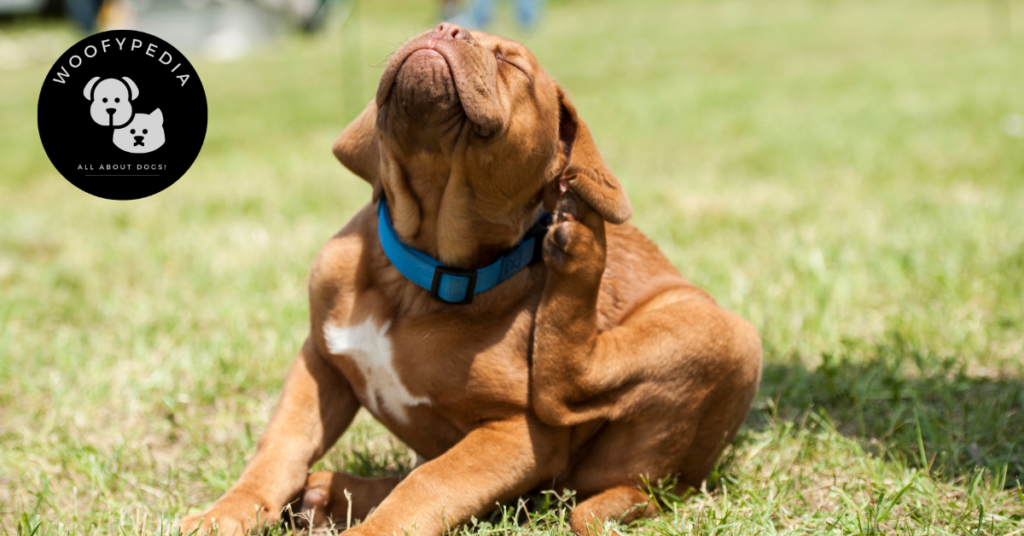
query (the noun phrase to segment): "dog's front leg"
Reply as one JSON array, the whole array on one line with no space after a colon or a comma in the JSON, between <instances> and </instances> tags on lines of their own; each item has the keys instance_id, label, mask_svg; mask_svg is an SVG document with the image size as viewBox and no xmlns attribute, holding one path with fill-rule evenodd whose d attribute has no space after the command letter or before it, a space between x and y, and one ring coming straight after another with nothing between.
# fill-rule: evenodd
<instances>
[{"instance_id":1,"label":"dog's front leg","mask_svg":"<svg viewBox=\"0 0 1024 536\"><path fill-rule=\"evenodd\" d=\"M564 470L568 455L568 430L547 427L532 417L517 416L509 420L489 422L474 430L444 454L418 467L407 476L363 523L345 532L355 536L411 533L420 536L439 536L447 529L467 521L473 516L481 516L503 503L527 491Z\"/></svg>"},{"instance_id":2,"label":"dog's front leg","mask_svg":"<svg viewBox=\"0 0 1024 536\"><path fill-rule=\"evenodd\" d=\"M283 507L301 492L306 482L308 469L332 445L351 422L360 405L348 382L340 372L320 356L314 344L308 339L288 372L279 404L269 424L259 440L256 453L235 485L205 511L185 518L181 523L182 532L186 533L199 527L208 532L215 522L221 535L241 534L258 525L278 522Z\"/></svg>"}]
</instances>

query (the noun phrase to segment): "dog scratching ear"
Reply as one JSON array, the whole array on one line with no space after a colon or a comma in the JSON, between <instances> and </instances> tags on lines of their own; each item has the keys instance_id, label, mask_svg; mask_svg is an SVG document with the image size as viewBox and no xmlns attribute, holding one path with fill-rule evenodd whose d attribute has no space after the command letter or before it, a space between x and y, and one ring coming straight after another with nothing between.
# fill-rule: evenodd
<instances>
[{"instance_id":1,"label":"dog scratching ear","mask_svg":"<svg viewBox=\"0 0 1024 536\"><path fill-rule=\"evenodd\" d=\"M128 87L130 92L130 99L134 101L139 95L139 90L135 83L131 79L127 77L121 77Z\"/></svg>"},{"instance_id":2,"label":"dog scratching ear","mask_svg":"<svg viewBox=\"0 0 1024 536\"><path fill-rule=\"evenodd\" d=\"M375 125L377 117L377 107L375 101L371 101L361 114L351 123L344 130L334 143L333 152L337 159L347 168L355 174L369 183L373 189L373 201L377 200L383 192L382 182L380 178L378 138Z\"/></svg>"},{"instance_id":3,"label":"dog scratching ear","mask_svg":"<svg viewBox=\"0 0 1024 536\"><path fill-rule=\"evenodd\" d=\"M89 80L85 87L83 92L86 99L92 101L92 91L97 82L101 79L97 76Z\"/></svg>"},{"instance_id":4,"label":"dog scratching ear","mask_svg":"<svg viewBox=\"0 0 1024 536\"><path fill-rule=\"evenodd\" d=\"M569 187L601 215L606 221L616 224L626 222L632 215L632 207L624 190L597 149L587 126L578 116L574 107L567 97L563 90L558 88L559 108L559 136L566 158L566 166L561 178L568 182Z\"/></svg>"}]
</instances>

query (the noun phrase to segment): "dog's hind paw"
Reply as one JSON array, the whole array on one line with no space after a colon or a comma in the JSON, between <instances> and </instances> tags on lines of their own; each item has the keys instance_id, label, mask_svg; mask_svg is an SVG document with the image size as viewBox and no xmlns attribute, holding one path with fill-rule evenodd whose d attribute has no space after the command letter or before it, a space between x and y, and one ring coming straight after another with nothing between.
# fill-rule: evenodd
<instances>
[{"instance_id":1,"label":"dog's hind paw","mask_svg":"<svg viewBox=\"0 0 1024 536\"><path fill-rule=\"evenodd\" d=\"M595 276L599 279L605 265L604 222L601 216L575 194L564 187L555 209L554 223L546 236L543 246L544 259L548 266L559 273L585 276Z\"/></svg>"}]
</instances>

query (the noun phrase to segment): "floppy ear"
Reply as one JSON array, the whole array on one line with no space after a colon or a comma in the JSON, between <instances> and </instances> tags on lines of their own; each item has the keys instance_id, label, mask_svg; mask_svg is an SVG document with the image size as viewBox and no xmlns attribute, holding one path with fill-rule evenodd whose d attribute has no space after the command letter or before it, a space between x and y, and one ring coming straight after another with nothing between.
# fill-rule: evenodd
<instances>
[{"instance_id":1,"label":"floppy ear","mask_svg":"<svg viewBox=\"0 0 1024 536\"><path fill-rule=\"evenodd\" d=\"M559 138L566 156L566 166L561 178L567 181L570 189L581 197L607 221L616 224L626 222L632 215L632 207L624 190L609 168L597 149L586 124L578 116L575 109L563 90L558 88L559 108Z\"/></svg>"},{"instance_id":2,"label":"floppy ear","mask_svg":"<svg viewBox=\"0 0 1024 536\"><path fill-rule=\"evenodd\" d=\"M86 99L91 101L93 96L92 93L93 88L100 79L100 77L96 76L89 80L85 87L83 92Z\"/></svg>"},{"instance_id":3,"label":"floppy ear","mask_svg":"<svg viewBox=\"0 0 1024 536\"><path fill-rule=\"evenodd\" d=\"M130 99L135 100L139 94L139 90L135 83L131 79L127 77L121 77L128 87L130 92Z\"/></svg>"},{"instance_id":4,"label":"floppy ear","mask_svg":"<svg viewBox=\"0 0 1024 536\"><path fill-rule=\"evenodd\" d=\"M383 191L379 170L379 153L377 133L375 125L377 117L377 106L375 101L371 101L361 114L351 123L344 130L334 143L333 152L337 159L347 168L355 174L369 183L373 188L373 201L377 200Z\"/></svg>"}]
</instances>

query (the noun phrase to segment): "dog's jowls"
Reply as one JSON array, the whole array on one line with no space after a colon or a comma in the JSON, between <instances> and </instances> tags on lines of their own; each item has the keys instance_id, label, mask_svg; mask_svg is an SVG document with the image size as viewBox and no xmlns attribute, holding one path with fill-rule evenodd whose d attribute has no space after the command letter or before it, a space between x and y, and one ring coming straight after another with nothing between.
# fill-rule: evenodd
<instances>
[{"instance_id":1,"label":"dog's jowls","mask_svg":"<svg viewBox=\"0 0 1024 536\"><path fill-rule=\"evenodd\" d=\"M280 403L259 442L257 451L234 487L202 513L183 520L185 530L217 523L227 534L280 518L283 506L293 502L320 526L332 520L344 526L348 512L361 522L351 533L440 535L445 528L485 514L499 503L536 488L573 489L580 501L570 520L576 533L595 533L606 519L630 519L657 511L638 487L643 478L677 477L680 487L699 485L744 419L759 382L761 347L756 330L682 277L647 237L625 222L633 213L627 197L565 94L519 43L445 23L408 41L389 59L374 102L338 137L333 152L343 164L372 185L372 201L322 248L309 276L310 333L288 373ZM443 303L399 274L384 254L377 237L376 201L386 195L395 229L403 241L452 267L483 267L517 244L545 209L556 216L543 244L544 262L530 266L463 306ZM338 473L307 473L310 466L339 438L363 406L426 461L406 476L369 479Z\"/></svg>"}]
</instances>

